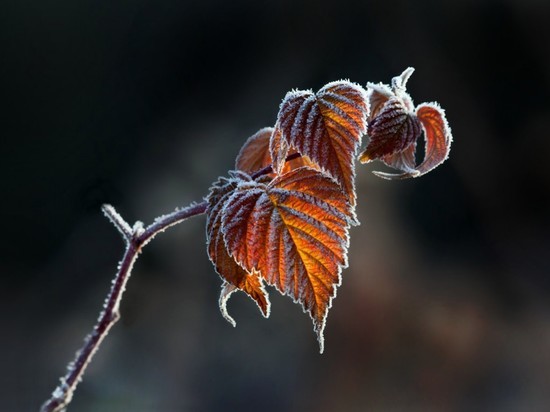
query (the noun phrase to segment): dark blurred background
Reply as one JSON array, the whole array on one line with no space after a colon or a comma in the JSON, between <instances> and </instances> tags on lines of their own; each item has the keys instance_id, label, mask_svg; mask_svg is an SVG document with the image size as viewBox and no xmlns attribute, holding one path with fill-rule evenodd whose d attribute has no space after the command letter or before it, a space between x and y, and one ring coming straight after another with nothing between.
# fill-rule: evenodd
<instances>
[{"instance_id":1,"label":"dark blurred background","mask_svg":"<svg viewBox=\"0 0 550 412\"><path fill-rule=\"evenodd\" d=\"M445 108L455 138L449 162L421 179L388 183L370 174L382 165L358 165L358 215L363 224L351 231L350 263L328 318L325 353L320 355L310 319L292 301L271 290L272 318L264 320L253 303L240 293L231 298L228 308L239 324L233 329L220 315L217 304L220 282L205 253L204 215L161 234L140 257L122 303L122 319L110 333L77 391L69 411L550 411L550 198L549 140L550 102L550 3L542 0L288 1L8 0L3 2L0 20L2 121L0 287L0 411L34 411L48 397L97 317L124 247L116 231L99 212L101 203L112 203L128 221L152 222L154 217L204 197L211 182L233 167L234 158L245 139L261 127L273 125L281 99L292 88L316 90L329 81L347 78L359 83L387 81L410 65L417 69L407 85L416 103L436 100Z\"/></svg>"}]
</instances>

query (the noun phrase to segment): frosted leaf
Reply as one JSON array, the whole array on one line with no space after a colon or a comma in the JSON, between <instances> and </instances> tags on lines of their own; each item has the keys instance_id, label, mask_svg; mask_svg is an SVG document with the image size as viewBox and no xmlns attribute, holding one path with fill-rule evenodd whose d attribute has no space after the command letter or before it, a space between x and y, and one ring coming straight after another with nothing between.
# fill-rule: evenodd
<instances>
[{"instance_id":1,"label":"frosted leaf","mask_svg":"<svg viewBox=\"0 0 550 412\"><path fill-rule=\"evenodd\" d=\"M222 285L222 289L219 300L219 304L222 315L233 327L236 327L236 323L234 319L229 314L227 310L227 302L229 298L234 292L238 290L238 288L230 283L224 282Z\"/></svg>"},{"instance_id":2,"label":"frosted leaf","mask_svg":"<svg viewBox=\"0 0 550 412\"><path fill-rule=\"evenodd\" d=\"M450 146L452 142L452 134L445 115L445 111L440 107L438 103L435 102L431 103L426 103L422 104L417 107L417 115L424 129L426 144L426 152L424 161L418 166L417 170L422 174L429 172L447 159L450 151Z\"/></svg>"},{"instance_id":3,"label":"frosted leaf","mask_svg":"<svg viewBox=\"0 0 550 412\"><path fill-rule=\"evenodd\" d=\"M363 163L399 152L403 151L416 141L422 132L421 125L415 114L409 112L402 102L396 98L389 98L377 115L369 124L368 133L370 140L366 148L358 159Z\"/></svg>"},{"instance_id":4,"label":"frosted leaf","mask_svg":"<svg viewBox=\"0 0 550 412\"><path fill-rule=\"evenodd\" d=\"M255 188L238 186L226 202L225 209L222 219L222 232L228 252L246 271L255 272L283 294L292 297L312 318L322 353L323 347L323 333L326 317L341 280L341 269L347 266L348 233L353 209L346 194L341 189L338 183L318 170L303 167L277 177L267 185L257 183Z\"/></svg>"},{"instance_id":5,"label":"frosted leaf","mask_svg":"<svg viewBox=\"0 0 550 412\"><path fill-rule=\"evenodd\" d=\"M415 169L415 162L416 142L414 142L402 151L389 155L385 155L380 158L387 165L396 169L401 170L412 176L419 173ZM382 177L383 173L379 172L372 172L376 175Z\"/></svg>"},{"instance_id":6,"label":"frosted leaf","mask_svg":"<svg viewBox=\"0 0 550 412\"><path fill-rule=\"evenodd\" d=\"M274 130L272 127L267 127L260 130L250 137L247 140L242 147L236 159L235 168L248 173L253 173L271 164L271 156L269 152L269 145L271 136Z\"/></svg>"},{"instance_id":7,"label":"frosted leaf","mask_svg":"<svg viewBox=\"0 0 550 412\"><path fill-rule=\"evenodd\" d=\"M256 216L252 219L252 214L254 213L257 203L262 203L261 199L265 192L265 186L260 187L259 184L257 188L246 190L241 189L233 193L226 203L222 215L222 230L228 250L234 259L238 262L248 261L250 252L247 248L239 248L236 244L243 238L247 238L250 232L255 231L260 223ZM232 233L232 236L227 236L228 232Z\"/></svg>"},{"instance_id":8,"label":"frosted leaf","mask_svg":"<svg viewBox=\"0 0 550 412\"><path fill-rule=\"evenodd\" d=\"M252 174L260 171L267 167L272 166L273 172L262 175L274 178L278 174L282 174L299 167L306 165L311 166L310 160L303 156L285 162L286 156L296 154L295 150L289 151L289 147L285 142L280 140L280 130L271 127L267 127L260 130L250 137L242 147L236 160L236 168L241 171ZM272 149L276 157L276 162L272 161ZM261 177L255 180L261 180L266 177Z\"/></svg>"},{"instance_id":9,"label":"frosted leaf","mask_svg":"<svg viewBox=\"0 0 550 412\"><path fill-rule=\"evenodd\" d=\"M412 99L406 90L406 84L413 72L414 68L408 68L399 76L393 78L390 86L379 84L368 84L368 95L372 110L369 120L368 135L370 139L364 151L360 154L359 159L363 164L375 160L380 160L389 166L403 172L396 174L374 171L375 175L388 179L400 179L420 176L432 170L447 159L452 141L452 135L443 110L437 103L424 103L415 108ZM424 160L417 167L415 156L417 139L424 135L426 146Z\"/></svg>"},{"instance_id":10,"label":"frosted leaf","mask_svg":"<svg viewBox=\"0 0 550 412\"><path fill-rule=\"evenodd\" d=\"M384 105L390 98L394 96L390 88L386 85L379 83L380 84L367 83L367 96L370 107L370 112L368 118L369 122L376 117Z\"/></svg>"},{"instance_id":11,"label":"frosted leaf","mask_svg":"<svg viewBox=\"0 0 550 412\"><path fill-rule=\"evenodd\" d=\"M222 289L219 300L219 305L222 315L234 328L236 325L234 318L229 315L227 308L227 302L232 294L240 290L237 286L226 282L222 283ZM269 317L270 311L270 303L263 284L257 274L250 275L250 282L259 282L258 290L265 298L265 302L262 298L257 299L253 293L247 294L258 306L264 317Z\"/></svg>"},{"instance_id":12,"label":"frosted leaf","mask_svg":"<svg viewBox=\"0 0 550 412\"><path fill-rule=\"evenodd\" d=\"M445 161L448 157L452 140L452 136L450 128L445 117L444 110L440 108L437 103L425 103L418 106L416 112L422 127L426 145L424 159L419 166L415 166L414 152L415 145L403 151L388 157L382 157L383 162L396 169L403 171L401 174L394 174L379 172L372 172L378 176L387 179L401 179L422 176L435 168Z\"/></svg>"},{"instance_id":13,"label":"frosted leaf","mask_svg":"<svg viewBox=\"0 0 550 412\"><path fill-rule=\"evenodd\" d=\"M241 290L255 301L265 317L269 316L269 310L270 304L261 279L256 273L244 270L228 253L223 238L221 227L221 220L226 202L237 188L257 184L250 180L249 176L242 172L230 172L230 179L222 177L213 185L207 198L208 203L206 231L208 256L214 265L216 271L224 281L224 285L229 284L234 288L224 288L220 297L220 309L223 315L230 323L234 324L234 320L227 314L226 305L229 296L236 290Z\"/></svg>"},{"instance_id":14,"label":"frosted leaf","mask_svg":"<svg viewBox=\"0 0 550 412\"><path fill-rule=\"evenodd\" d=\"M358 85L345 81L338 81L327 84L315 94L311 91L294 91L287 94L280 107L277 123L282 135L276 137L310 159L339 183L347 194L351 204L355 206L355 175L353 163L362 137L366 130L366 120L368 113L367 96L365 90Z\"/></svg>"}]
</instances>

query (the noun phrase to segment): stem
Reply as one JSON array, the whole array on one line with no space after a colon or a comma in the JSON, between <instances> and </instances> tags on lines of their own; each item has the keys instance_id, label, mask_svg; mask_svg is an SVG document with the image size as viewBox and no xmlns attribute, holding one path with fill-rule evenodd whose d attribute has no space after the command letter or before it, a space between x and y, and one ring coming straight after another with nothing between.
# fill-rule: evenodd
<instances>
[{"instance_id":1,"label":"stem","mask_svg":"<svg viewBox=\"0 0 550 412\"><path fill-rule=\"evenodd\" d=\"M104 213L120 232L126 244L126 249L110 291L104 305L104 309L101 313L92 333L87 336L81 349L76 353L75 358L67 367L67 373L61 378L61 382L41 408L40 412L58 412L63 410L71 401L74 392L93 356L110 329L120 318L119 308L121 299L132 270L133 265L142 249L154 236L170 227L179 223L193 216L204 214L207 209L207 202L201 202L176 211L170 214L159 217L144 230L142 222L137 222L132 229L111 205L104 205L102 209Z\"/></svg>"},{"instance_id":2,"label":"stem","mask_svg":"<svg viewBox=\"0 0 550 412\"><path fill-rule=\"evenodd\" d=\"M49 399L42 406L39 412L60 412L70 403L76 387L81 380L86 368L111 328L120 318L119 308L121 299L134 264L143 247L148 243L159 233L193 216L206 213L208 203L205 201L201 203L195 203L169 214L158 217L152 224L144 228L142 222L136 222L132 228L111 205L103 205L102 210L105 215L119 231L126 245L125 251L117 273L114 279L113 284L104 304L104 309L100 314L99 318L91 333L87 336L81 349L76 353L75 358L67 367L67 374L60 378L61 382L54 391ZM252 176L253 180L274 170L271 165L257 171ZM301 157L300 153L296 152L286 157L285 162Z\"/></svg>"},{"instance_id":3,"label":"stem","mask_svg":"<svg viewBox=\"0 0 550 412\"><path fill-rule=\"evenodd\" d=\"M254 173L251 177L253 180L263 175L268 174L273 172L272 164L261 169ZM289 155L285 158L285 162L288 162L302 156L302 154L298 152Z\"/></svg>"}]
</instances>

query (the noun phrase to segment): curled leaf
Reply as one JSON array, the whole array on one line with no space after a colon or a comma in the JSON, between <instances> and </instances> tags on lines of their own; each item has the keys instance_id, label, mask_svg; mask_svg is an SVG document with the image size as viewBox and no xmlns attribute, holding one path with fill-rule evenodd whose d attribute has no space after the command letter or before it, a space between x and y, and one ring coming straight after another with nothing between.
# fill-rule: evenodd
<instances>
[{"instance_id":1,"label":"curled leaf","mask_svg":"<svg viewBox=\"0 0 550 412\"><path fill-rule=\"evenodd\" d=\"M365 163L383 156L390 156L397 152L401 152L415 142L422 132L421 124L414 113L409 112L401 101L395 98L390 98L369 125L369 129L368 134L370 138L369 144L359 157L360 162Z\"/></svg>"},{"instance_id":2,"label":"curled leaf","mask_svg":"<svg viewBox=\"0 0 550 412\"><path fill-rule=\"evenodd\" d=\"M449 154L452 137L451 131L445 116L444 110L436 103L425 103L418 106L416 112L424 130L426 142L425 158L423 162L419 165L417 169L420 174L424 174L430 171L439 165L447 159Z\"/></svg>"},{"instance_id":3,"label":"curled leaf","mask_svg":"<svg viewBox=\"0 0 550 412\"><path fill-rule=\"evenodd\" d=\"M369 89L368 94L372 110L369 120L368 134L370 140L365 149L359 156L359 160L364 163L379 159L389 166L403 172L399 174L394 174L375 171L375 175L388 179L400 179L420 176L430 171L447 159L452 139L451 133L443 111L436 103L425 103L420 105L415 109L412 99L406 90L406 83L415 69L408 68L399 76L393 78L390 86L379 84L368 84ZM415 158L416 142L423 133L426 144L425 157L421 164L417 166Z\"/></svg>"},{"instance_id":4,"label":"curled leaf","mask_svg":"<svg viewBox=\"0 0 550 412\"><path fill-rule=\"evenodd\" d=\"M223 316L234 325L226 307L228 298L240 289L256 302L265 317L269 316L270 304L264 282L298 302L311 317L322 353L324 346L323 333L328 313L341 281L341 270L346 267L350 225L358 223L354 212L355 204L354 162L362 134L368 129L369 142L358 160L365 162L379 160L402 172L398 174L374 172L378 176L390 179L420 176L438 166L447 158L452 138L443 110L435 103L425 103L415 107L405 87L414 69L409 68L400 75L393 78L390 85L368 83L368 93L358 85L345 81L329 83L316 93L309 91L293 91L286 96L281 105L275 127L262 129L248 139L241 149L236 161L236 171L229 172L229 178L221 178L213 185L207 198L207 240L208 254L223 281L219 304ZM423 133L426 141L425 159L417 166L416 159L417 141Z\"/></svg>"},{"instance_id":5,"label":"curled leaf","mask_svg":"<svg viewBox=\"0 0 550 412\"><path fill-rule=\"evenodd\" d=\"M368 120L370 122L377 117L380 111L388 100L392 98L396 98L402 102L405 108L410 111L414 110L414 106L410 97L406 91L406 85L415 68L409 67L400 75L392 78L391 87L382 83L375 84L373 83L367 83L367 94L370 107L370 112Z\"/></svg>"},{"instance_id":6,"label":"curled leaf","mask_svg":"<svg viewBox=\"0 0 550 412\"><path fill-rule=\"evenodd\" d=\"M238 186L249 179L244 173L233 173L230 179L222 177L213 185L207 198L208 204L206 229L207 235L207 251L210 259L214 265L216 271L223 280L222 290L219 303L222 314L234 327L236 323L227 311L226 304L229 296L237 290L241 290L254 300L265 317L269 317L270 303L264 288L262 280L257 273L245 270L228 254L221 230L221 225L224 205Z\"/></svg>"},{"instance_id":7,"label":"curled leaf","mask_svg":"<svg viewBox=\"0 0 550 412\"><path fill-rule=\"evenodd\" d=\"M367 96L365 90L358 85L345 81L340 81L327 84L315 94L311 91L295 91L288 93L281 105L278 116L277 126L281 133L280 137L274 134L274 138L283 142L276 141L272 146L272 156L275 161L275 170L279 170L282 166L280 159L285 157L280 152L288 151L290 147L294 148L300 153L308 157L322 169L342 185L350 200L351 204L355 206L355 189L354 182L355 174L353 162L357 152L361 137L366 132L366 118L368 114Z\"/></svg>"},{"instance_id":8,"label":"curled leaf","mask_svg":"<svg viewBox=\"0 0 550 412\"><path fill-rule=\"evenodd\" d=\"M388 179L401 179L422 176L435 168L445 161L448 157L452 140L452 135L445 116L444 111L437 103L423 103L417 107L416 112L419 120L422 126L425 138L425 154L424 159L420 165L415 166L414 155L414 149L409 149L381 159L390 166L404 172L400 174L392 174L381 172L372 172L377 176Z\"/></svg>"},{"instance_id":9,"label":"curled leaf","mask_svg":"<svg viewBox=\"0 0 550 412\"><path fill-rule=\"evenodd\" d=\"M241 184L226 202L222 219L222 229L226 246L231 256L248 272L257 270L267 283L274 286L283 294L290 296L308 312L312 318L322 352L323 350L323 333L326 317L340 281L341 269L347 265L348 234L352 213L352 207L347 196L335 181L318 170L303 167L277 177L268 184L256 183L252 186Z\"/></svg>"},{"instance_id":10,"label":"curled leaf","mask_svg":"<svg viewBox=\"0 0 550 412\"><path fill-rule=\"evenodd\" d=\"M389 155L385 155L380 158L385 164L396 169L401 170L413 176L418 175L418 173L415 168L416 161L415 158L416 146L416 142L414 142L402 151ZM377 172L375 171L372 173L380 177L385 177L383 172Z\"/></svg>"}]
</instances>

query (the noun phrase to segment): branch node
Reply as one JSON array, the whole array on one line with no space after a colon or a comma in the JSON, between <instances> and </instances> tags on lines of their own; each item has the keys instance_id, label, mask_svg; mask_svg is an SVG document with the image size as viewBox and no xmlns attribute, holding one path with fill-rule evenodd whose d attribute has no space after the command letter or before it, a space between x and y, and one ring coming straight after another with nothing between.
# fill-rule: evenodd
<instances>
[{"instance_id":1,"label":"branch node","mask_svg":"<svg viewBox=\"0 0 550 412\"><path fill-rule=\"evenodd\" d=\"M111 313L109 317L109 322L114 323L112 324L117 323L121 316L120 313L119 308L115 308L117 309Z\"/></svg>"},{"instance_id":2,"label":"branch node","mask_svg":"<svg viewBox=\"0 0 550 412\"><path fill-rule=\"evenodd\" d=\"M133 232L129 225L121 216L115 209L112 205L104 204L101 209L104 214L111 222L117 229L123 238L126 243L129 243L131 238L132 238Z\"/></svg>"},{"instance_id":3,"label":"branch node","mask_svg":"<svg viewBox=\"0 0 550 412\"><path fill-rule=\"evenodd\" d=\"M42 405L41 412L62 412L70 402L77 385L81 380L86 368L110 329L120 318L119 308L121 299L132 271L132 267L140 252L142 247L158 233L193 216L204 214L207 209L207 202L193 203L187 207L156 219L154 223L145 228L143 222L137 221L132 228L111 205L106 204L102 206L102 211L118 230L121 234L126 243L126 249L123 257L118 266L118 270L112 282L112 286L91 334L86 337L83 346L76 354L74 360L70 362L67 368L66 375L61 378L61 382L46 402Z\"/></svg>"},{"instance_id":4,"label":"branch node","mask_svg":"<svg viewBox=\"0 0 550 412\"><path fill-rule=\"evenodd\" d=\"M132 234L132 236L137 238L138 237L142 235L144 231L145 231L143 222L139 221L135 221L134 225L131 230Z\"/></svg>"}]
</instances>

